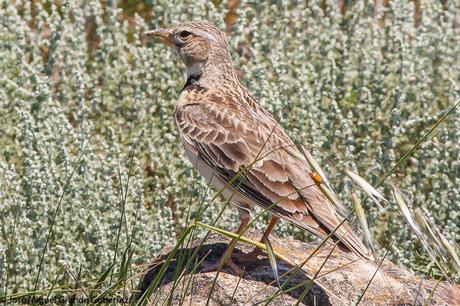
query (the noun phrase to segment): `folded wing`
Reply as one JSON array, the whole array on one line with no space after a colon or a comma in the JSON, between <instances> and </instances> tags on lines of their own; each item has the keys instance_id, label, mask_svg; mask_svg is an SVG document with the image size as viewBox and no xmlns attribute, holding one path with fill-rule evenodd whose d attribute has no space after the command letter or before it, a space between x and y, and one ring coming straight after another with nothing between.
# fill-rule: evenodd
<instances>
[{"instance_id":1,"label":"folded wing","mask_svg":"<svg viewBox=\"0 0 460 306\"><path fill-rule=\"evenodd\" d=\"M251 202L269 210L281 218L288 220L322 238L335 230L333 238L340 240L345 247L362 257L369 258L367 249L346 223L342 224L333 206L308 175L311 171L307 163L297 157L302 155L289 137L269 113L255 105L249 109L240 107L239 101L226 101L221 97L203 95L197 103L180 103L174 116L183 144L216 171L217 176L228 182L238 173L239 179L234 181L233 188Z\"/></svg>"}]
</instances>

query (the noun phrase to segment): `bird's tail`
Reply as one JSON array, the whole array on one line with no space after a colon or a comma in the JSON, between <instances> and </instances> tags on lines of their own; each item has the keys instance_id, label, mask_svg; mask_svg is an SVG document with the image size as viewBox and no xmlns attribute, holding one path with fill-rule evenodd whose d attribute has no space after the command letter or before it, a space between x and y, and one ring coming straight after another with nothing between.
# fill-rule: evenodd
<instances>
[{"instance_id":1,"label":"bird's tail","mask_svg":"<svg viewBox=\"0 0 460 306\"><path fill-rule=\"evenodd\" d=\"M372 253L362 242L360 238L356 236L351 228L348 224L344 223L340 227L344 230L340 232L336 235L337 232L333 234L335 235L346 248L348 250L356 254L361 258L373 261L374 259Z\"/></svg>"},{"instance_id":2,"label":"bird's tail","mask_svg":"<svg viewBox=\"0 0 460 306\"><path fill-rule=\"evenodd\" d=\"M355 235L351 227L346 222L339 222L338 220L336 228L330 229L314 218L310 216L305 216L300 220L296 218L291 219L292 222L301 228L306 230L322 239L326 239L333 231L333 233L329 239L330 242L338 242L340 249L356 254L360 258L373 261L374 259L372 252L370 252L362 242L360 238Z\"/></svg>"}]
</instances>

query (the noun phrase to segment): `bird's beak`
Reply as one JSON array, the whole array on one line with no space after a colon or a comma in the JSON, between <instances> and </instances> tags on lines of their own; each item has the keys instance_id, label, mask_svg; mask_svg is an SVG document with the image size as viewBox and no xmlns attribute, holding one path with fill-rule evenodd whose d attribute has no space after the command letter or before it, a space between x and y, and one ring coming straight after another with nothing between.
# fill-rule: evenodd
<instances>
[{"instance_id":1,"label":"bird's beak","mask_svg":"<svg viewBox=\"0 0 460 306\"><path fill-rule=\"evenodd\" d=\"M168 29L160 28L159 29L155 29L144 33L144 36L150 39L153 39L170 47L174 47L175 45L173 39L172 30Z\"/></svg>"}]
</instances>

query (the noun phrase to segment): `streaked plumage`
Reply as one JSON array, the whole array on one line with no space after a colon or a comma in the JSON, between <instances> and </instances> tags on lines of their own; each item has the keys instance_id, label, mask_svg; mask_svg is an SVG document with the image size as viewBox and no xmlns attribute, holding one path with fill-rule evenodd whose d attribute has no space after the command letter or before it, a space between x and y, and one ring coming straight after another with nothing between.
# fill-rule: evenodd
<instances>
[{"instance_id":1,"label":"streaked plumage","mask_svg":"<svg viewBox=\"0 0 460 306\"><path fill-rule=\"evenodd\" d=\"M170 30L159 29L148 33L166 44L176 49L187 67L188 73L188 80L181 93L176 106L175 121L188 158L198 171L220 189L240 171L241 175L224 193L243 213L253 205L268 208L273 215L289 221L323 239L340 224L341 220L334 207L323 194L310 177L311 170L306 162L298 158L302 154L272 115L262 108L239 82L233 66L224 33L208 22L185 22ZM345 223L336 230L334 238L339 239L344 248L348 249L365 258L370 258L368 251L348 225Z\"/></svg>"}]
</instances>

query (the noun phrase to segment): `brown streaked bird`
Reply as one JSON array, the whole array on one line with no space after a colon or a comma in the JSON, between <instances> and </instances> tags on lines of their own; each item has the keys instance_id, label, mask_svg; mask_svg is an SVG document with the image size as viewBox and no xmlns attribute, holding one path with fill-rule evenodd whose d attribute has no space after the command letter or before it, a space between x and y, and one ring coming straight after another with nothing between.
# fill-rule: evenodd
<instances>
[{"instance_id":1,"label":"brown streaked bird","mask_svg":"<svg viewBox=\"0 0 460 306\"><path fill-rule=\"evenodd\" d=\"M279 218L287 220L319 237L324 238L336 229L333 237L343 249L351 251L363 258L372 259L367 249L346 223L341 224L342 220L331 202L326 198L310 176L311 170L308 164L297 156L303 155L272 115L261 107L239 81L232 62L225 34L211 23L204 21L183 22L170 29L157 29L144 34L175 49L187 68L187 80L182 90L177 103L174 117L187 157L200 173L219 190L226 188L223 194L238 208L241 218L241 223L237 231L239 235L248 223L250 208L255 205L270 210L272 218L260 241L265 242ZM229 255L226 264L239 271ZM230 184L226 184L239 172L241 177Z\"/></svg>"}]
</instances>

